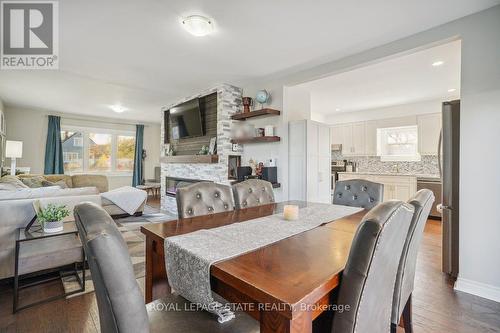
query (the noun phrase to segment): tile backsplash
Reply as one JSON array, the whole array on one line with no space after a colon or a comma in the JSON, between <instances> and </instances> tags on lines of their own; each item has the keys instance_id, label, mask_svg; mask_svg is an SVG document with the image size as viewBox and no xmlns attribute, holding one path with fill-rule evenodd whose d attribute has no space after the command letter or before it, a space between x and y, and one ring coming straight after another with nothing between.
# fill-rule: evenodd
<instances>
[{"instance_id":1,"label":"tile backsplash","mask_svg":"<svg viewBox=\"0 0 500 333\"><path fill-rule=\"evenodd\" d=\"M438 158L436 155L421 155L421 161L391 161L389 162L381 161L379 157L375 156L344 156L339 152L334 151L332 154L332 160L346 160L356 162L358 172L390 173L394 165L398 164L399 172L404 173L420 175L439 175Z\"/></svg>"}]
</instances>

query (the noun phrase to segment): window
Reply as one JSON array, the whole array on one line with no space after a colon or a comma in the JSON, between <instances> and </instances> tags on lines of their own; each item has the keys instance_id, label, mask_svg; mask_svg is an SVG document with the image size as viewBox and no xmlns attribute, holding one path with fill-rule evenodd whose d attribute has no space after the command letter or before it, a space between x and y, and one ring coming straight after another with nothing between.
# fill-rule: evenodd
<instances>
[{"instance_id":1,"label":"window","mask_svg":"<svg viewBox=\"0 0 500 333\"><path fill-rule=\"evenodd\" d=\"M75 142L73 142L76 147L83 147L83 138L80 136L76 136L78 137L74 137L73 140Z\"/></svg>"},{"instance_id":2,"label":"window","mask_svg":"<svg viewBox=\"0 0 500 333\"><path fill-rule=\"evenodd\" d=\"M62 129L61 135L63 150L64 169L66 173L88 172L103 173L129 173L133 171L133 167L135 150L135 132L100 129L94 129L69 127Z\"/></svg>"},{"instance_id":3,"label":"window","mask_svg":"<svg viewBox=\"0 0 500 333\"><path fill-rule=\"evenodd\" d=\"M112 134L89 133L89 148L88 167L89 171L96 171L107 172L111 171L112 138Z\"/></svg>"},{"instance_id":4,"label":"window","mask_svg":"<svg viewBox=\"0 0 500 333\"><path fill-rule=\"evenodd\" d=\"M135 142L135 136L129 136L119 135L117 138L117 160L116 169L119 171L133 171L134 164Z\"/></svg>"},{"instance_id":5,"label":"window","mask_svg":"<svg viewBox=\"0 0 500 333\"><path fill-rule=\"evenodd\" d=\"M63 163L65 172L84 172L83 158L84 158L83 144L77 145L74 143L79 141L83 142L83 133L78 131L61 131L61 135L63 151Z\"/></svg>"},{"instance_id":6,"label":"window","mask_svg":"<svg viewBox=\"0 0 500 333\"><path fill-rule=\"evenodd\" d=\"M381 128L377 129L377 154L381 159L383 161L420 161L420 155L418 152L418 126L405 126L401 127Z\"/></svg>"}]
</instances>

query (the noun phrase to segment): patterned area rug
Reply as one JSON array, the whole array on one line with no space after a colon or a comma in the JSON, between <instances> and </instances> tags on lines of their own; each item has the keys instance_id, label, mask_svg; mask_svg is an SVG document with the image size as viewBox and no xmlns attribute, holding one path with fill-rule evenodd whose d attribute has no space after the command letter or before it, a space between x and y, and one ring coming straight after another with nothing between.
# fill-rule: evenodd
<instances>
[{"instance_id":1,"label":"patterned area rug","mask_svg":"<svg viewBox=\"0 0 500 333\"><path fill-rule=\"evenodd\" d=\"M177 218L177 216L171 214L158 212L158 209L147 206L146 205L144 215L137 217L133 216L115 220L118 228L121 232L129 250L130 255L136 279L142 279L145 275L145 244L144 246L145 237L140 231L140 226L147 224L169 221ZM75 276L69 276L62 279L65 292L70 292L74 290L78 290L80 286ZM94 291L94 287L89 268L85 272L85 291L68 296L69 298Z\"/></svg>"}]
</instances>

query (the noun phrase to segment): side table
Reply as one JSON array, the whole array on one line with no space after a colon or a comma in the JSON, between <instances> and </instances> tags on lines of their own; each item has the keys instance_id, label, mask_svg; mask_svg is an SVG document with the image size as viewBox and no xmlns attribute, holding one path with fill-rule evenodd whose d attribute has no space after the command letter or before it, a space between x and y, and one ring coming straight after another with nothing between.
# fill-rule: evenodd
<instances>
[{"instance_id":1,"label":"side table","mask_svg":"<svg viewBox=\"0 0 500 333\"><path fill-rule=\"evenodd\" d=\"M16 233L15 256L14 292L13 309L14 313L23 309L85 291L85 253L78 236L78 231L74 221L70 221L63 224L63 231L55 233L45 233L40 225L34 225L27 232L25 228L19 228ZM75 276L80 286L80 289L54 296L24 305L19 308L19 290L66 277L71 275ZM26 274L39 273L53 269L59 269L59 276L37 279L36 281L23 284L21 276ZM58 266L51 265L51 258L57 257ZM73 264L73 269L64 272L62 268ZM80 267L81 278L79 274L79 265Z\"/></svg>"},{"instance_id":2,"label":"side table","mask_svg":"<svg viewBox=\"0 0 500 333\"><path fill-rule=\"evenodd\" d=\"M152 189L154 199L155 198L160 197L161 183L155 182L146 182L145 185Z\"/></svg>"}]
</instances>

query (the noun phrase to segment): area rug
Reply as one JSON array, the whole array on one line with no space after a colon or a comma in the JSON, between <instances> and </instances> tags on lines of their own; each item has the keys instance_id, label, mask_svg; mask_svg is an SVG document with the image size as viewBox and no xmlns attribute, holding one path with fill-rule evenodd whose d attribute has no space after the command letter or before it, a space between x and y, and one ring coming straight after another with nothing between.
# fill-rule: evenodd
<instances>
[{"instance_id":1,"label":"area rug","mask_svg":"<svg viewBox=\"0 0 500 333\"><path fill-rule=\"evenodd\" d=\"M114 220L123 237L127 245L133 266L135 276L137 280L143 278L145 275L145 237L140 231L140 227L147 224L163 222L175 219L178 217L171 214L158 212L158 209L156 209L146 206L143 215L138 217L132 216ZM64 289L66 293L70 292L74 290L78 290L80 286L75 276L69 276L62 279ZM92 292L95 290L89 269L85 269L85 291L68 296L67 298L69 298Z\"/></svg>"}]
</instances>

